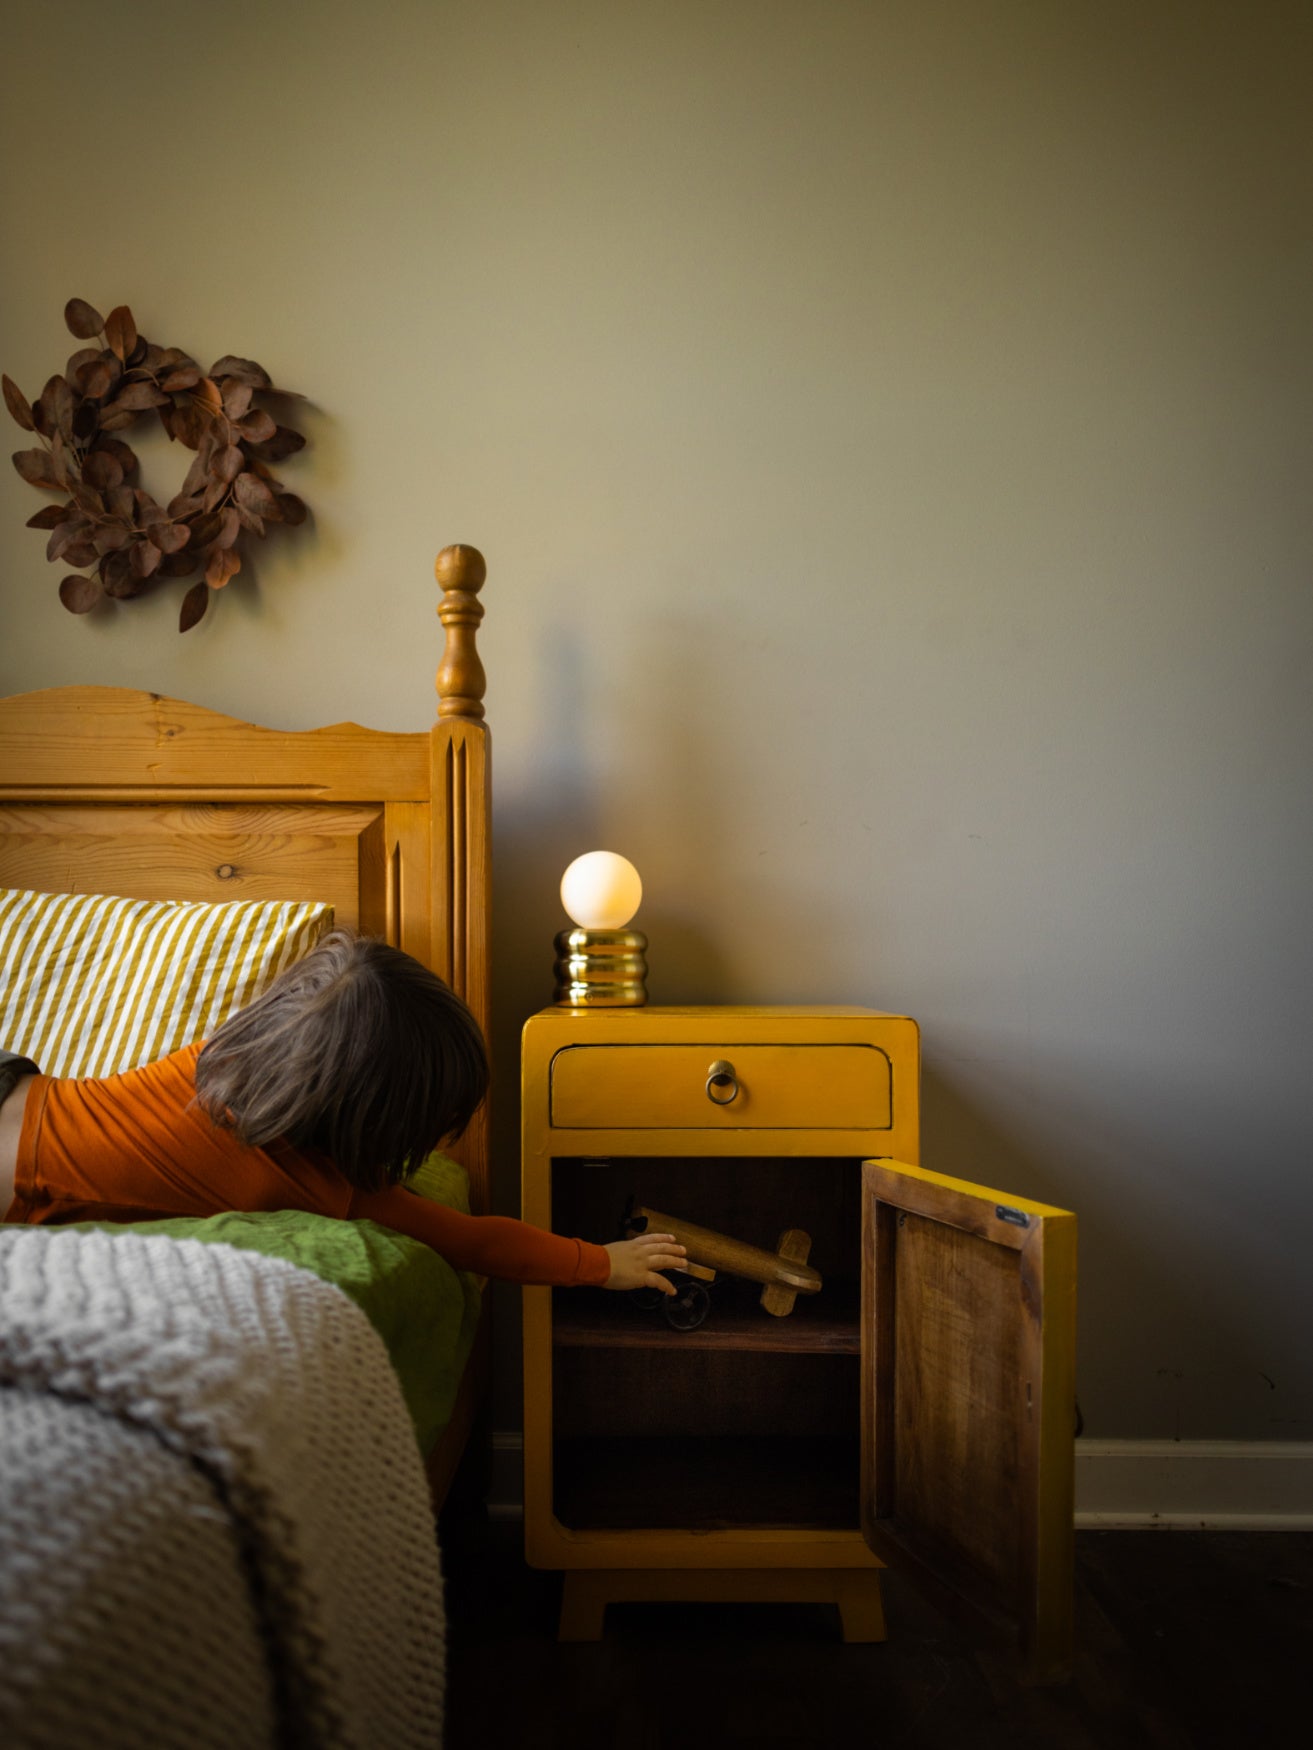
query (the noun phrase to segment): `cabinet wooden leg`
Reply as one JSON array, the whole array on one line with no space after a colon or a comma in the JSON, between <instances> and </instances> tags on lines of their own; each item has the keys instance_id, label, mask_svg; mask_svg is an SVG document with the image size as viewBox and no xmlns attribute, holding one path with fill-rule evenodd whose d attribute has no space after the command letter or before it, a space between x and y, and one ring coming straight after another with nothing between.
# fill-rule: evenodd
<instances>
[{"instance_id":1,"label":"cabinet wooden leg","mask_svg":"<svg viewBox=\"0 0 1313 1750\"><path fill-rule=\"evenodd\" d=\"M604 1631L606 1606L611 1602L832 1602L838 1607L844 1643L883 1642L887 1637L879 1570L571 1570L564 1574L558 1637L562 1642L600 1641Z\"/></svg>"},{"instance_id":2,"label":"cabinet wooden leg","mask_svg":"<svg viewBox=\"0 0 1313 1750\"><path fill-rule=\"evenodd\" d=\"M843 1642L848 1643L884 1642L888 1637L883 1605L880 1573L876 1571L838 1571L834 1577L836 1602L839 1608Z\"/></svg>"},{"instance_id":3,"label":"cabinet wooden leg","mask_svg":"<svg viewBox=\"0 0 1313 1750\"><path fill-rule=\"evenodd\" d=\"M581 1571L568 1571L564 1577L558 1633L558 1639L563 1642L599 1641L603 1635L608 1589L602 1583L608 1576Z\"/></svg>"}]
</instances>

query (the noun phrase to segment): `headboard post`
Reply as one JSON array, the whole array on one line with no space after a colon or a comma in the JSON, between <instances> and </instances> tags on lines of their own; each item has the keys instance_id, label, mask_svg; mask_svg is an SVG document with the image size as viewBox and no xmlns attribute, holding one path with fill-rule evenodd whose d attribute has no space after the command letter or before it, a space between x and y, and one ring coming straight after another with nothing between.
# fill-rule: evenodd
<instances>
[{"instance_id":1,"label":"headboard post","mask_svg":"<svg viewBox=\"0 0 1313 1750\"><path fill-rule=\"evenodd\" d=\"M460 717L481 720L485 715L482 701L486 687L486 675L475 645L476 632L485 612L476 595L486 580L486 563L481 553L471 546L456 544L442 549L435 563L435 574L445 593L437 611L445 630L445 647L436 677L439 718Z\"/></svg>"},{"instance_id":2,"label":"headboard post","mask_svg":"<svg viewBox=\"0 0 1313 1750\"><path fill-rule=\"evenodd\" d=\"M485 559L473 546L453 545L439 553L434 572L445 593L437 611L446 632L445 650L437 672L438 716L431 735L432 755L433 838L431 857L433 940L430 964L468 1004L487 1038L490 1019L490 790L489 735L484 719L485 674L474 640L485 609L476 597L486 578ZM454 1151L470 1171L472 1209L483 1214L488 1208L487 1119L486 1103Z\"/></svg>"}]
</instances>

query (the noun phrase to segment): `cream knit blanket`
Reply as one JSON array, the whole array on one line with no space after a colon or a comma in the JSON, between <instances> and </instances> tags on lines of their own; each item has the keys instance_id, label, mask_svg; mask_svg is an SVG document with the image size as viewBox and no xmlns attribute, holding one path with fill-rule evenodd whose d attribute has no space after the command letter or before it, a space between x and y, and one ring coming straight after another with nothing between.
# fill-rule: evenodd
<instances>
[{"instance_id":1,"label":"cream knit blanket","mask_svg":"<svg viewBox=\"0 0 1313 1750\"><path fill-rule=\"evenodd\" d=\"M230 1745L239 1718L242 1750L259 1742L365 1750L431 1750L441 1742L445 1625L435 1530L415 1437L381 1339L345 1294L295 1266L243 1250L155 1236L0 1227L0 1741L10 1745ZM243 1696L242 1630L261 1665L251 1697ZM124 1718L125 1696L149 1698L150 1723Z\"/></svg>"}]
</instances>

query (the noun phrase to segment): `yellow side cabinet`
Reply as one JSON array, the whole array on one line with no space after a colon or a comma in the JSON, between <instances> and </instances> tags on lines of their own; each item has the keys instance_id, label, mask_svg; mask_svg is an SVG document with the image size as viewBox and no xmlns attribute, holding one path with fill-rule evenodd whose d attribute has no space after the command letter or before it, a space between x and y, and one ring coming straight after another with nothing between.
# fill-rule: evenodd
<instances>
[{"instance_id":1,"label":"yellow side cabinet","mask_svg":"<svg viewBox=\"0 0 1313 1750\"><path fill-rule=\"evenodd\" d=\"M1075 1220L1069 1213L919 1168L919 1043L912 1019L855 1008L551 1008L529 1019L523 1041L523 1212L530 1223L605 1243L657 1212L665 1225L694 1230L697 1272L676 1275L677 1297L587 1289L524 1289L525 1552L531 1565L564 1571L561 1638L596 1639L608 1603L634 1600L833 1601L848 1641L884 1639L880 1567L904 1567L944 1606L1016 1653L1031 1678L1060 1676L1070 1660L1073 1547Z\"/></svg>"}]
</instances>

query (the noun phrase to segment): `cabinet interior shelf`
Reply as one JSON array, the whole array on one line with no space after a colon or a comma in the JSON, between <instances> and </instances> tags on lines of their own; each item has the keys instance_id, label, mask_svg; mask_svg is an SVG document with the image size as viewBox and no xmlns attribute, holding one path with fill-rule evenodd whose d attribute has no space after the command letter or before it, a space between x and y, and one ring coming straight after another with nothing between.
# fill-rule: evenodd
<instances>
[{"instance_id":1,"label":"cabinet interior shelf","mask_svg":"<svg viewBox=\"0 0 1313 1750\"><path fill-rule=\"evenodd\" d=\"M623 1307L580 1305L557 1308L553 1318L553 1340L556 1347L745 1351L859 1356L861 1350L860 1327L856 1316L817 1311L799 1304L792 1314L778 1318L757 1310L714 1309L704 1324L691 1331L674 1331L666 1323L660 1307L649 1312Z\"/></svg>"},{"instance_id":2,"label":"cabinet interior shelf","mask_svg":"<svg viewBox=\"0 0 1313 1750\"><path fill-rule=\"evenodd\" d=\"M556 1440L554 1509L562 1524L574 1529L679 1528L704 1531L745 1526L784 1528L855 1528L859 1520L859 1446L854 1438L659 1439Z\"/></svg>"}]
</instances>

